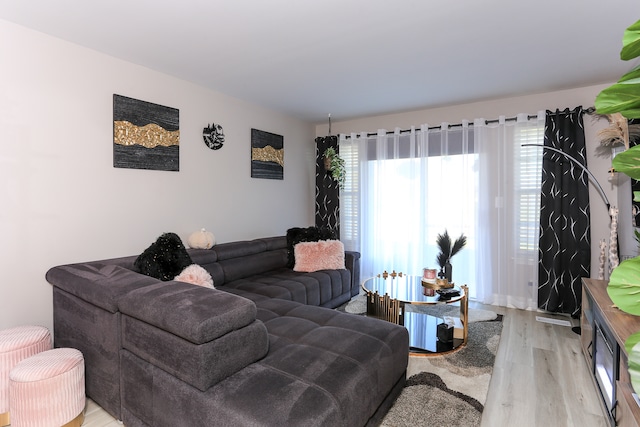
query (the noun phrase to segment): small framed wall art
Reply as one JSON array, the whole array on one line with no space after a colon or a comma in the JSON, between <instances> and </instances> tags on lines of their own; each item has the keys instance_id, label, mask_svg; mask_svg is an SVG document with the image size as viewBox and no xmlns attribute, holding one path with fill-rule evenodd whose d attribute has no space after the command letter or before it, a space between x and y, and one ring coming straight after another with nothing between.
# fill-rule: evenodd
<instances>
[{"instance_id":1,"label":"small framed wall art","mask_svg":"<svg viewBox=\"0 0 640 427\"><path fill-rule=\"evenodd\" d=\"M115 94L113 98L113 127L114 167L140 169L174 171L179 171L179 109L167 107Z\"/></svg>"},{"instance_id":2,"label":"small framed wall art","mask_svg":"<svg viewBox=\"0 0 640 427\"><path fill-rule=\"evenodd\" d=\"M255 129L251 129L251 177L256 178L274 179L283 180L284 158L283 136Z\"/></svg>"}]
</instances>

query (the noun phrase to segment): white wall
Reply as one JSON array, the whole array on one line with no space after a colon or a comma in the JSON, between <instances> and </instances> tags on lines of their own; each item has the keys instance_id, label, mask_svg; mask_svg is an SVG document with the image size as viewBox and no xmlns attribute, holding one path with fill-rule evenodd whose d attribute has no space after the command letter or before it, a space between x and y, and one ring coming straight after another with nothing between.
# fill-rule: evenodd
<instances>
[{"instance_id":1,"label":"white wall","mask_svg":"<svg viewBox=\"0 0 640 427\"><path fill-rule=\"evenodd\" d=\"M335 135L342 133L361 132L374 132L380 129L392 130L396 128L406 129L413 125L417 127L426 123L433 126L445 122L453 124L460 123L464 118L472 121L476 118L494 119L501 115L512 117L519 113L535 114L540 110L572 109L580 105L585 108L592 107L596 96L607 84L549 93L517 97L401 113L377 116L337 122L335 116L332 122L331 133ZM611 166L610 152L603 156L598 148L597 131L609 125L606 120L596 120L591 116L584 115L584 119L588 167L602 186L612 206L619 206L617 179L610 179L608 172ZM604 203L594 185L590 185L591 217L592 266L591 277L598 277L599 239L609 239L609 217ZM328 124L316 125L316 136L325 136L328 132ZM630 221L630 212L621 212L621 222L626 214Z\"/></svg>"},{"instance_id":2,"label":"white wall","mask_svg":"<svg viewBox=\"0 0 640 427\"><path fill-rule=\"evenodd\" d=\"M81 47L0 20L0 237L2 277L0 281L0 329L23 324L52 325L51 287L44 278L46 271L54 265L141 253L162 232L175 231L185 240L190 233L203 227L213 232L219 242L286 234L288 227L312 225L314 220L314 129L313 125ZM113 100L113 93L180 109L180 172L117 169L113 167ZM252 127L284 136L285 158L284 181L250 178L250 131ZM226 141L222 149L215 151L206 148L202 138L202 129L211 121L224 126Z\"/></svg>"}]
</instances>

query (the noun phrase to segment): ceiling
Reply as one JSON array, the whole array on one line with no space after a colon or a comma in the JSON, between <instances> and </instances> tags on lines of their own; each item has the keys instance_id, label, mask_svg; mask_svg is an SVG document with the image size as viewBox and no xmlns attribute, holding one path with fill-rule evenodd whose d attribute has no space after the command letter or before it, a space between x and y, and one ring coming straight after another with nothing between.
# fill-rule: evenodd
<instances>
[{"instance_id":1,"label":"ceiling","mask_svg":"<svg viewBox=\"0 0 640 427\"><path fill-rule=\"evenodd\" d=\"M191 0L1 0L0 19L4 19L197 84L234 97L244 99L314 123L326 122L329 112L334 122L357 117L458 104L614 82L634 65L618 59L624 29L640 18L640 0L547 0L527 1L499 0Z\"/></svg>"}]
</instances>

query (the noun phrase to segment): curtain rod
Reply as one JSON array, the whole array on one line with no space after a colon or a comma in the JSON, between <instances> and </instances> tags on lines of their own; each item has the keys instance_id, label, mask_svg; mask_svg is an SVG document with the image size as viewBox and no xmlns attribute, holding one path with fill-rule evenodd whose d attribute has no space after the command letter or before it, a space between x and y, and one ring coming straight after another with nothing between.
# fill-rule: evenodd
<instances>
[{"instance_id":1,"label":"curtain rod","mask_svg":"<svg viewBox=\"0 0 640 427\"><path fill-rule=\"evenodd\" d=\"M595 107L590 107L583 110L583 114L593 114L595 111ZM558 115L564 113L564 111L556 110L556 112L547 112L548 115ZM485 124L498 123L500 119L493 119L491 120L485 120ZM455 124L450 124L447 128L459 127L463 126L462 122ZM513 121L517 120L517 117L510 117L505 119L505 121ZM428 130L441 129L441 126L433 126L428 128ZM411 132L411 129L407 129L403 130L400 130L399 133L406 133ZM537 115L527 115L528 120L538 117ZM376 133L367 133L367 137L375 136L379 133L375 132ZM395 133L395 131L387 131L385 134L390 135ZM473 126L473 122L469 122L469 126ZM352 136L349 135L344 136L348 139Z\"/></svg>"}]
</instances>

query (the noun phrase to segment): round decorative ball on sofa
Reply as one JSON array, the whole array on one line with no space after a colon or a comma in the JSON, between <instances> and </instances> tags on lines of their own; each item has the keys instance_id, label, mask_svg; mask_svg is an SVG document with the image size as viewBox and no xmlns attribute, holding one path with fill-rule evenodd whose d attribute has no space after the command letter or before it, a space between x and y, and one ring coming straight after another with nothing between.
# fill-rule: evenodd
<instances>
[{"instance_id":1,"label":"round decorative ball on sofa","mask_svg":"<svg viewBox=\"0 0 640 427\"><path fill-rule=\"evenodd\" d=\"M23 360L16 365L10 373L10 397L11 427L77 427L81 425L84 419L85 397L85 385L84 376L85 368L83 355L80 351L70 348L59 348L40 353Z\"/></svg>"},{"instance_id":2,"label":"round decorative ball on sofa","mask_svg":"<svg viewBox=\"0 0 640 427\"><path fill-rule=\"evenodd\" d=\"M209 249L216 244L215 236L204 228L191 234L188 238L187 243L190 248L197 249Z\"/></svg>"},{"instance_id":3,"label":"round decorative ball on sofa","mask_svg":"<svg viewBox=\"0 0 640 427\"><path fill-rule=\"evenodd\" d=\"M10 371L22 360L38 353L48 350L52 348L52 343L50 331L47 328L39 326L20 326L0 331L0 426L5 426L11 423L10 417L9 378Z\"/></svg>"}]
</instances>

